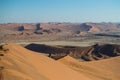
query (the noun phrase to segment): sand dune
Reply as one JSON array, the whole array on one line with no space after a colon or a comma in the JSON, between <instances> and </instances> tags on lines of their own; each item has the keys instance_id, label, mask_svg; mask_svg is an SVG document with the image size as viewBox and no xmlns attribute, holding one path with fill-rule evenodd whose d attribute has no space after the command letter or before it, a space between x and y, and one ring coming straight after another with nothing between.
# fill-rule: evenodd
<instances>
[{"instance_id":1,"label":"sand dune","mask_svg":"<svg viewBox=\"0 0 120 80\"><path fill-rule=\"evenodd\" d=\"M13 43L10 43L6 45L0 47L0 80L119 80L120 78L120 73L119 69L120 65L120 58L119 56L107 59L100 60L96 61L86 62L80 62L73 58L69 56L66 56L58 60L57 61L43 55L26 49L18 45Z\"/></svg>"},{"instance_id":2,"label":"sand dune","mask_svg":"<svg viewBox=\"0 0 120 80\"><path fill-rule=\"evenodd\" d=\"M69 67L74 70L80 73L82 73L87 76L93 80L119 80L120 78L120 69L119 71L120 64L120 58L119 56L117 57L106 59L97 61L85 62L80 62L76 60L69 56L67 56L63 58L58 60L60 62L61 62Z\"/></svg>"},{"instance_id":3,"label":"sand dune","mask_svg":"<svg viewBox=\"0 0 120 80\"><path fill-rule=\"evenodd\" d=\"M69 68L65 65L48 57L42 55L28 50L16 44L10 43L6 45L5 44L2 48L1 46L0 55L1 53L0 58L0 80L92 80L90 79L86 76L81 73L79 73Z\"/></svg>"}]
</instances>

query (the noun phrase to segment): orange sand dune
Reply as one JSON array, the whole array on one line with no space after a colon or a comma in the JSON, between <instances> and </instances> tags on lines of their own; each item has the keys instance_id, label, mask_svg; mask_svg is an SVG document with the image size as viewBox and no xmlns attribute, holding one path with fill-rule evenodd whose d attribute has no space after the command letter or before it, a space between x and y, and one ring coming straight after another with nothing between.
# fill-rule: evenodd
<instances>
[{"instance_id":1,"label":"orange sand dune","mask_svg":"<svg viewBox=\"0 0 120 80\"><path fill-rule=\"evenodd\" d=\"M116 57L108 59L101 60L97 61L85 62L80 62L76 60L69 56L67 56L63 58L58 60L60 62L61 62L69 67L74 70L80 73L82 73L87 76L93 80L119 80L120 78L120 69L119 71L120 65L120 57Z\"/></svg>"},{"instance_id":2,"label":"orange sand dune","mask_svg":"<svg viewBox=\"0 0 120 80\"><path fill-rule=\"evenodd\" d=\"M0 52L1 56L0 57L0 80L92 80L90 79L86 76L81 73L79 73L69 68L65 65L58 61L56 61L48 57L42 55L35 52L30 51L16 44L10 43L4 46L3 47L4 50L1 49Z\"/></svg>"}]
</instances>

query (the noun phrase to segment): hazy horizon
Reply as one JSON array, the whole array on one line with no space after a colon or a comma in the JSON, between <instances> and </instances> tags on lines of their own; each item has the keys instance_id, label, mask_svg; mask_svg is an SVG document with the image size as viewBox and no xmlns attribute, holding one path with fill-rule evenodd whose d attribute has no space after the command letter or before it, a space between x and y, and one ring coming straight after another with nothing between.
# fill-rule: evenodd
<instances>
[{"instance_id":1,"label":"hazy horizon","mask_svg":"<svg viewBox=\"0 0 120 80\"><path fill-rule=\"evenodd\" d=\"M75 23L92 22L98 22L96 23L105 22L112 22L119 23L120 21L120 9L119 11L120 5L120 0L85 0L0 0L0 23L30 23L47 22L68 22Z\"/></svg>"}]
</instances>

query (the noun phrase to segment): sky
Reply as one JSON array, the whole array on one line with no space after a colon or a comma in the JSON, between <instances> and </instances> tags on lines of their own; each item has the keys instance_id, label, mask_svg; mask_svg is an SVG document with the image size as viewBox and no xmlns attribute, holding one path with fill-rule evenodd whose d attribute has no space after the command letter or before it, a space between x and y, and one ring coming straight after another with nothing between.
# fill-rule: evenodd
<instances>
[{"instance_id":1,"label":"sky","mask_svg":"<svg viewBox=\"0 0 120 80\"><path fill-rule=\"evenodd\" d=\"M120 0L0 0L0 23L13 23L17 22L18 23L29 23L46 22L81 22L120 22Z\"/></svg>"}]
</instances>

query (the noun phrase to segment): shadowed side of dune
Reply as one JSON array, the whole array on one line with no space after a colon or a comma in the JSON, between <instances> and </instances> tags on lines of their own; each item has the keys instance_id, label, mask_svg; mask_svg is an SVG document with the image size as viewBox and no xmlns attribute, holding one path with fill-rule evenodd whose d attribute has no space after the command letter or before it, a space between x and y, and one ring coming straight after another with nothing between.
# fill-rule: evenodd
<instances>
[{"instance_id":1,"label":"shadowed side of dune","mask_svg":"<svg viewBox=\"0 0 120 80\"><path fill-rule=\"evenodd\" d=\"M120 45L105 44L103 45L96 44L91 46L86 47L70 46L51 46L39 44L30 44L25 47L26 48L30 50L43 53L48 54L49 54L49 57L52 57L54 59L59 59L67 55L69 55L77 59L81 59L87 61L97 60L104 59L112 57L119 56L120 54Z\"/></svg>"},{"instance_id":2,"label":"shadowed side of dune","mask_svg":"<svg viewBox=\"0 0 120 80\"><path fill-rule=\"evenodd\" d=\"M59 59L69 54L70 53L70 49L57 47L53 46L46 45L42 44L36 44L32 43L34 44L30 44L24 47L26 48L33 51L42 53L47 54L49 55L47 56L54 58L55 59Z\"/></svg>"}]
</instances>

